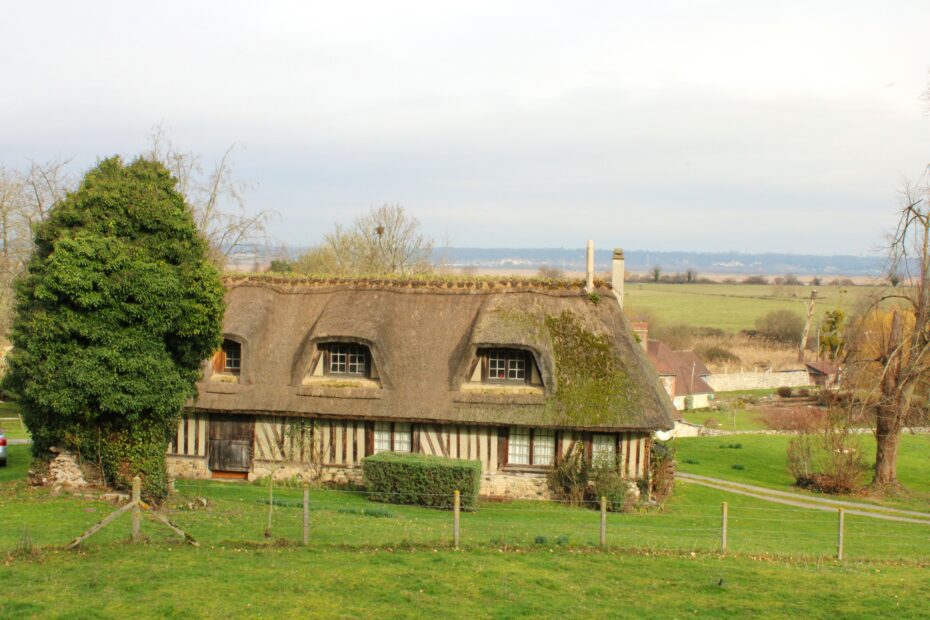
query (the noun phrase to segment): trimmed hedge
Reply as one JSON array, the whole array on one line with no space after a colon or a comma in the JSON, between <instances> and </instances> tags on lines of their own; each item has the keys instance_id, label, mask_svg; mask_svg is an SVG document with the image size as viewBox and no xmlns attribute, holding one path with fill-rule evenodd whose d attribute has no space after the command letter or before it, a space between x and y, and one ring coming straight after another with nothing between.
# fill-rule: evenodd
<instances>
[{"instance_id":1,"label":"trimmed hedge","mask_svg":"<svg viewBox=\"0 0 930 620\"><path fill-rule=\"evenodd\" d=\"M364 484L373 501L400 504L413 504L446 509L453 508L453 492L459 489L462 509L469 510L474 508L478 496L481 472L481 461L452 459L418 454L404 454L387 452L367 457L363 461Z\"/></svg>"}]
</instances>

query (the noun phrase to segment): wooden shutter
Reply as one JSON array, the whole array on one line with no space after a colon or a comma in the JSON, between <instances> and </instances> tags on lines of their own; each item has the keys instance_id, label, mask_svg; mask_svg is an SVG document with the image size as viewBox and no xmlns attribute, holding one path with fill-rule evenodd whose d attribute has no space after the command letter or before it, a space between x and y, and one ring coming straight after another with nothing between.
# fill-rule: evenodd
<instances>
[{"instance_id":1,"label":"wooden shutter","mask_svg":"<svg viewBox=\"0 0 930 620\"><path fill-rule=\"evenodd\" d=\"M221 349L213 356L213 371L217 373L222 373L225 369L225 353L223 349Z\"/></svg>"},{"instance_id":2,"label":"wooden shutter","mask_svg":"<svg viewBox=\"0 0 930 620\"><path fill-rule=\"evenodd\" d=\"M498 462L500 468L508 464L509 449L508 445L509 439L509 428L505 427L498 428Z\"/></svg>"},{"instance_id":3,"label":"wooden shutter","mask_svg":"<svg viewBox=\"0 0 930 620\"><path fill-rule=\"evenodd\" d=\"M369 456L374 454L374 422L365 422L365 456Z\"/></svg>"}]
</instances>

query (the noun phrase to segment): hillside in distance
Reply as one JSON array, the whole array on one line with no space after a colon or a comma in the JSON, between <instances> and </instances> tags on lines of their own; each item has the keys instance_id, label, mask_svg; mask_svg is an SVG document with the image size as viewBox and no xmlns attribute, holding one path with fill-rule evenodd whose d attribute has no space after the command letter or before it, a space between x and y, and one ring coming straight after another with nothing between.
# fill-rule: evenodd
<instances>
[{"instance_id":1,"label":"hillside in distance","mask_svg":"<svg viewBox=\"0 0 930 620\"><path fill-rule=\"evenodd\" d=\"M759 274L774 275L787 273L832 276L881 276L886 258L877 256L834 255L830 256L768 253L754 254L734 252L711 253L674 251L625 250L626 270L632 272L646 272L659 265L664 273L683 272L690 269L709 274ZM585 267L585 250L580 248L447 248L443 252L447 263L457 267L472 267L480 269L537 269L544 264L570 271L583 271ZM613 249L597 249L595 253L595 270L602 271L609 270Z\"/></svg>"}]
</instances>

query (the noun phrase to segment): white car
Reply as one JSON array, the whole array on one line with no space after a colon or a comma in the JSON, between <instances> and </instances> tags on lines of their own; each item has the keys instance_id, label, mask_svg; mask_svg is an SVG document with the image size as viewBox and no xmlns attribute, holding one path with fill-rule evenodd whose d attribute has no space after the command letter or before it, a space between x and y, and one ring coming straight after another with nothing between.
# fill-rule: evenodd
<instances>
[{"instance_id":1,"label":"white car","mask_svg":"<svg viewBox=\"0 0 930 620\"><path fill-rule=\"evenodd\" d=\"M5 436L1 430L0 433L0 467L5 467L7 464L7 440Z\"/></svg>"}]
</instances>

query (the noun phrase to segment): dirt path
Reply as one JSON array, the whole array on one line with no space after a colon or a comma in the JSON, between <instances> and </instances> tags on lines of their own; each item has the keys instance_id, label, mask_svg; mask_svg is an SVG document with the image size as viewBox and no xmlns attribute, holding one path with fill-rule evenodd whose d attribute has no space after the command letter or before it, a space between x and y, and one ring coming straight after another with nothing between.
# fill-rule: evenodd
<instances>
[{"instance_id":1,"label":"dirt path","mask_svg":"<svg viewBox=\"0 0 930 620\"><path fill-rule=\"evenodd\" d=\"M846 514L900 522L921 524L930 526L930 513L925 513L856 502L815 497L783 491L716 478L679 472L676 476L683 481L779 504L809 509L834 512L842 507Z\"/></svg>"}]
</instances>

